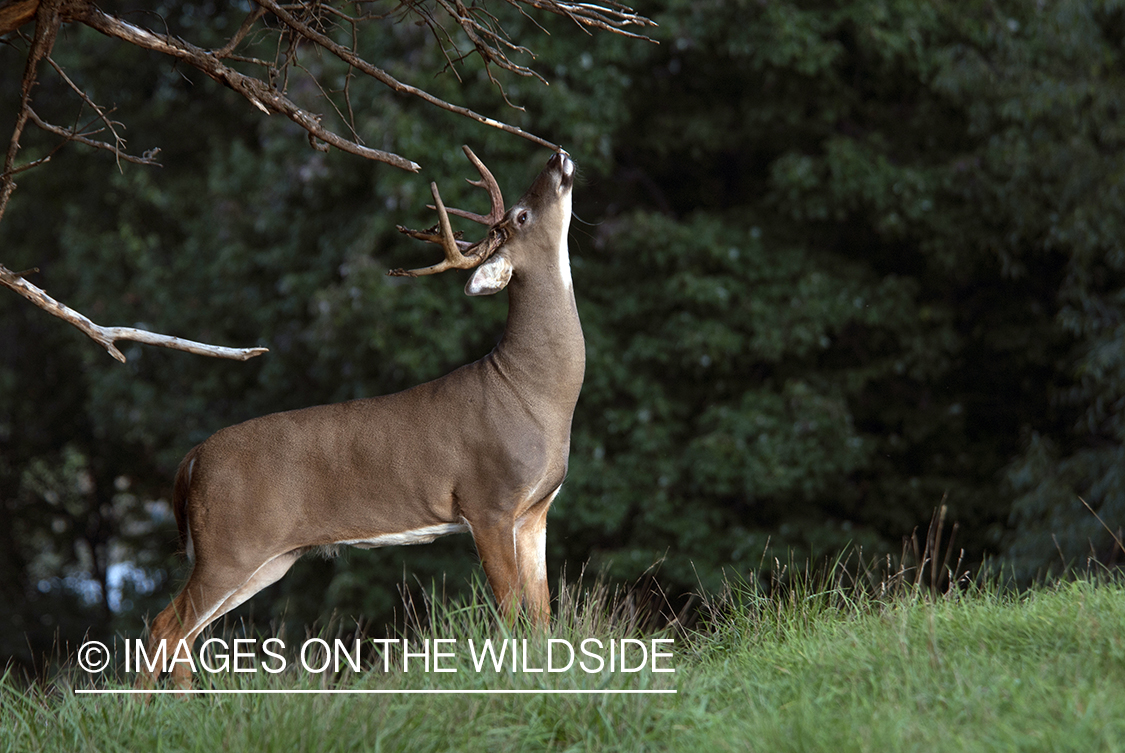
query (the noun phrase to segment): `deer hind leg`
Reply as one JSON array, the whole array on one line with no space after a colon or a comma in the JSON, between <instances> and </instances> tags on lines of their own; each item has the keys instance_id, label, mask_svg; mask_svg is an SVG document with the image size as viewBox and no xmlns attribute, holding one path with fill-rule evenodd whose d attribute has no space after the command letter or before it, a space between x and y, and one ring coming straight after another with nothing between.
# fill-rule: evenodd
<instances>
[{"instance_id":1,"label":"deer hind leg","mask_svg":"<svg viewBox=\"0 0 1125 753\"><path fill-rule=\"evenodd\" d=\"M150 633L148 652L150 657L156 656L163 640L166 656L170 659L176 655L181 640L185 641L189 652L200 633L210 624L282 577L303 553L300 548L271 558L248 573L244 568L216 568L197 561L188 582L169 607L162 611L154 621ZM191 671L188 662L177 662L171 669L172 680L177 687L186 688L191 686ZM137 679L138 687L151 688L155 683L160 667L154 672L142 672Z\"/></svg>"},{"instance_id":2,"label":"deer hind leg","mask_svg":"<svg viewBox=\"0 0 1125 753\"><path fill-rule=\"evenodd\" d=\"M197 622L199 610L206 610L207 604L197 604L191 597L191 581L156 618L151 625L147 647L148 660L154 662L154 668L150 671L138 661L136 687L151 690L163 668L157 657L163 656L165 665L176 653L181 641L186 638L187 628ZM172 673L175 677L180 666L178 663ZM180 677L176 677L177 683L182 687L183 683ZM190 671L188 671L188 684L190 684Z\"/></svg>"}]
</instances>

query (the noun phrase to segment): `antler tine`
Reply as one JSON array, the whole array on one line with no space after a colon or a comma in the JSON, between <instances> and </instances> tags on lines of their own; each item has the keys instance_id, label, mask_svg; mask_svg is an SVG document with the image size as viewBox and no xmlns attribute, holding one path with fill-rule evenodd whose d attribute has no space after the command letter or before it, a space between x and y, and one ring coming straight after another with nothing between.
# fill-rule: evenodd
<instances>
[{"instance_id":1,"label":"antler tine","mask_svg":"<svg viewBox=\"0 0 1125 753\"><path fill-rule=\"evenodd\" d=\"M481 180L466 179L469 184L477 187L484 188L489 194L491 205L490 213L486 216L464 210L453 208L448 208L449 213L490 227L497 224L503 219L505 212L504 200L499 185L489 170L467 145L463 145L463 150L467 157L473 164L481 175Z\"/></svg>"},{"instance_id":2,"label":"antler tine","mask_svg":"<svg viewBox=\"0 0 1125 753\"><path fill-rule=\"evenodd\" d=\"M425 231L421 231L408 228L401 225L396 225L396 230L417 240L438 244L443 244L443 238L440 232L440 228L433 228ZM456 232L454 235L458 249L463 252L473 247L475 244L461 239ZM432 232L436 229L439 232Z\"/></svg>"},{"instance_id":3,"label":"antler tine","mask_svg":"<svg viewBox=\"0 0 1125 753\"><path fill-rule=\"evenodd\" d=\"M449 221L447 210L442 201L436 182L431 182L431 190L439 216L440 237L427 233L420 233L399 227L399 230L419 239L441 243L445 254L445 260L429 267L409 270L398 269L390 270L387 274L391 276L400 276L415 277L436 274L452 268L467 269L477 266L482 260L479 256L464 256L460 251Z\"/></svg>"}]
</instances>

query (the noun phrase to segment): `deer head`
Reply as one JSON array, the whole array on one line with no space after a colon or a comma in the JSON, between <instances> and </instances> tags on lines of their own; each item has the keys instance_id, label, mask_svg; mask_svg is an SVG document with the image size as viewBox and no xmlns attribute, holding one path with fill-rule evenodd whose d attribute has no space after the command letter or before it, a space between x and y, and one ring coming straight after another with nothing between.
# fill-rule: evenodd
<instances>
[{"instance_id":1,"label":"deer head","mask_svg":"<svg viewBox=\"0 0 1125 753\"><path fill-rule=\"evenodd\" d=\"M415 277L439 273L451 269L476 269L464 288L467 295L487 295L496 293L507 285L516 269L545 254L558 265L569 287L569 260L566 247L566 238L571 212L571 191L575 172L574 163L565 152L556 153L525 193L512 207L505 211L502 193L494 177L467 145L462 149L481 175L481 180L468 180L469 184L487 189L491 202L490 214L484 215L444 206L436 183L430 183L435 205L428 205L439 213L439 224L425 231L416 231L397 225L397 230L417 239L442 245L445 255L443 261L429 267L409 270L391 269L387 275ZM449 213L488 226L485 237L473 243L464 240L452 231Z\"/></svg>"}]
</instances>

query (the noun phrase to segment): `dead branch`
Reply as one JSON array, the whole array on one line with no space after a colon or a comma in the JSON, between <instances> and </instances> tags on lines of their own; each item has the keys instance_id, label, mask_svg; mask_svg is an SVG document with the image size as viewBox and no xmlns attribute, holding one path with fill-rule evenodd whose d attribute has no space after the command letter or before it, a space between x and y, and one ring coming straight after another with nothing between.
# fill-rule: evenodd
<instances>
[{"instance_id":1,"label":"dead branch","mask_svg":"<svg viewBox=\"0 0 1125 753\"><path fill-rule=\"evenodd\" d=\"M416 172L419 165L399 155L365 146L354 131L349 139L322 126L322 116L299 107L285 95L289 66L301 41L308 42L346 62L352 69L379 81L395 92L419 98L432 105L556 150L558 145L518 128L433 96L426 91L400 81L356 52L356 24L395 15L417 15L436 37L451 69L467 55L450 56L447 51L454 39L426 6L426 0L402 0L390 13L369 13L365 1L352 2L356 10L351 15L318 0L301 0L283 5L276 0L259 0L221 49L205 50L175 36L151 31L98 9L91 0L0 0L0 35L36 18L37 22L24 79L23 101L12 136L0 191L0 217L15 186L10 177L16 173L14 159L28 114L29 93L36 80L38 62L48 53L61 22L78 22L133 45L175 57L236 91L265 114L281 113L308 131L311 145L320 150L332 146L356 155ZM493 14L475 2L467 5L461 0L432 0L433 7L442 9L456 22L484 63L485 72L511 105L491 66L547 82L539 73L510 59L508 53L535 56L529 49L512 41ZM559 0L506 0L530 19L523 6L568 18L584 29L594 28L648 40L625 27L648 27L656 24L613 0L600 3L566 2ZM279 41L288 40L290 50L275 64L234 53L260 23L275 33L266 16L273 16L282 25ZM246 75L224 64L222 60L243 61L266 67L264 78ZM339 20L352 25L351 48L337 43L329 34ZM105 114L56 66L63 78L100 116ZM103 117L115 140L118 154L122 145L112 123Z\"/></svg>"},{"instance_id":2,"label":"dead branch","mask_svg":"<svg viewBox=\"0 0 1125 753\"><path fill-rule=\"evenodd\" d=\"M534 57L529 48L513 43L492 15L479 8L467 7L459 0L436 0L458 24L471 42L484 63L486 72L491 82L504 91L491 73L490 66L494 64L517 75L537 78L542 84L548 84L545 78L528 67L517 64L510 60L502 48L507 48L509 51ZM486 19L483 24L476 19L477 14L483 15Z\"/></svg>"},{"instance_id":3,"label":"dead branch","mask_svg":"<svg viewBox=\"0 0 1125 753\"><path fill-rule=\"evenodd\" d=\"M215 55L180 39L146 30L104 12L87 3L74 14L75 19L108 36L117 38L139 47L163 53L181 60L242 95L252 104L266 114L283 114L306 130L312 136L343 151L414 172L420 169L419 165L396 154L367 147L330 131L321 125L320 116L303 109L290 100L279 91L257 78L243 74L223 64Z\"/></svg>"},{"instance_id":4,"label":"dead branch","mask_svg":"<svg viewBox=\"0 0 1125 753\"><path fill-rule=\"evenodd\" d=\"M221 59L230 56L237 47L243 41L250 31L264 15L265 11L260 8L255 8L246 17L236 32L221 49L214 51L215 56Z\"/></svg>"},{"instance_id":5,"label":"dead branch","mask_svg":"<svg viewBox=\"0 0 1125 753\"><path fill-rule=\"evenodd\" d=\"M569 18L581 27L595 28L633 38L649 41L655 41L647 36L624 30L628 26L651 27L658 26L655 22L634 12L631 8L609 0L601 4L580 2L576 3L553 0L518 0L522 3L534 8Z\"/></svg>"},{"instance_id":6,"label":"dead branch","mask_svg":"<svg viewBox=\"0 0 1125 753\"><path fill-rule=\"evenodd\" d=\"M90 138L82 132L84 129L75 128L71 129L64 128L47 123L40 118L32 109L28 108L29 121L44 131L63 137L67 141L72 141L113 153L118 160L123 160L131 163L152 166L160 166L160 162L154 158L159 153L160 149L154 149L142 156L131 155L124 152L118 146ZM123 139L114 134L116 142L123 143Z\"/></svg>"},{"instance_id":7,"label":"dead branch","mask_svg":"<svg viewBox=\"0 0 1125 753\"><path fill-rule=\"evenodd\" d=\"M0 34L5 34L11 32L34 19L39 5L39 0L3 0L0 4Z\"/></svg>"},{"instance_id":8,"label":"dead branch","mask_svg":"<svg viewBox=\"0 0 1125 753\"><path fill-rule=\"evenodd\" d=\"M483 116L469 109L449 103L425 91L399 81L383 70L373 65L323 34L311 28L273 0L254 0L262 7L269 11L296 33L323 48L361 72L379 81L396 92L417 97L428 103L512 134L520 136L540 145L557 151L559 146L517 127Z\"/></svg>"},{"instance_id":9,"label":"dead branch","mask_svg":"<svg viewBox=\"0 0 1125 753\"><path fill-rule=\"evenodd\" d=\"M58 302L42 290L0 264L0 284L14 291L49 313L73 325L107 350L109 354L122 363L126 361L125 355L113 344L118 340L127 340L189 352L195 354L244 361L267 352L267 348L231 348L206 344L128 327L105 327L94 323L83 315Z\"/></svg>"},{"instance_id":10,"label":"dead branch","mask_svg":"<svg viewBox=\"0 0 1125 753\"><path fill-rule=\"evenodd\" d=\"M9 144L5 160L3 174L0 174L0 219L2 219L16 184L13 178L15 163L23 131L29 118L31 93L37 79L39 62L50 55L61 21L60 12L61 0L45 0L35 8L36 27L35 34L29 51L21 86L21 105Z\"/></svg>"},{"instance_id":11,"label":"dead branch","mask_svg":"<svg viewBox=\"0 0 1125 753\"><path fill-rule=\"evenodd\" d=\"M94 110L98 117L113 136L114 140L113 150L120 152L125 144L125 139L118 134L116 127L122 124L110 120L105 110L95 103L78 85L74 83L61 66L48 56L46 60L72 91L76 93L88 107Z\"/></svg>"}]
</instances>

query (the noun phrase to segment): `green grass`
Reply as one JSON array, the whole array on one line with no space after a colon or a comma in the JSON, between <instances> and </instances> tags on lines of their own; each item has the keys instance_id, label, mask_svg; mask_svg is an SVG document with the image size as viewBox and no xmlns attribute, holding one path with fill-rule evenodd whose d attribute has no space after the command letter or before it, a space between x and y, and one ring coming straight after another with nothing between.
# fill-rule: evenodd
<instances>
[{"instance_id":1,"label":"green grass","mask_svg":"<svg viewBox=\"0 0 1125 753\"><path fill-rule=\"evenodd\" d=\"M75 667L49 685L22 689L9 677L0 682L0 751L359 750L409 751L618 750L900 751L1125 750L1125 585L1111 578L1085 579L1014 595L987 586L933 599L908 584L889 596L837 587L815 588L809 577L775 597L745 586L712 604L708 624L675 635L674 674L474 672L465 650L449 663L458 673L345 672L330 681L293 669L279 675L214 676L214 687L525 689L635 688L676 689L676 695L223 695L151 698L74 695L71 684L90 686L87 677ZM609 598L602 590L576 597L573 587L566 592L552 636L570 639L637 635L639 619L627 595ZM428 636L466 640L504 636L480 594L470 605L437 605ZM522 629L515 632L535 645L544 639Z\"/></svg>"}]
</instances>

